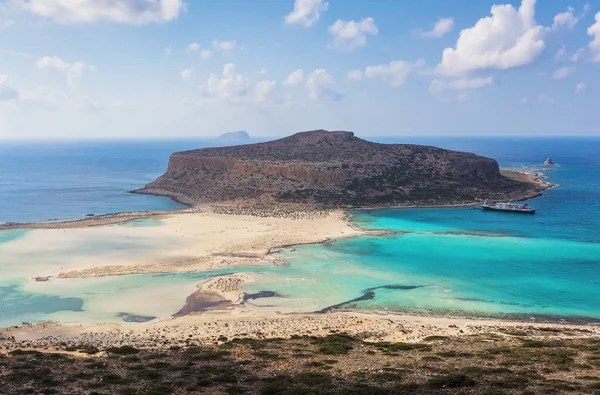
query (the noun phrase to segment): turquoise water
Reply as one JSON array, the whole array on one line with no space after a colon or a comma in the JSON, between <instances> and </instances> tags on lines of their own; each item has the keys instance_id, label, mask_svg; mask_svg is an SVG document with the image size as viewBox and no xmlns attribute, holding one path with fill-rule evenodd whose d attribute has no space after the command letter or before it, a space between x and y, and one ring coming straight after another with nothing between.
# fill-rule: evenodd
<instances>
[{"instance_id":1,"label":"turquoise water","mask_svg":"<svg viewBox=\"0 0 600 395\"><path fill-rule=\"evenodd\" d=\"M4 265L0 254L0 326L31 320L53 319L71 322L123 322L122 314L166 317L177 312L199 281L214 276L243 271L257 274L256 281L244 286L244 292L274 291L276 296L249 300L253 306L276 309L282 308L305 312L339 309L376 309L392 311L430 312L529 319L535 318L600 321L600 171L600 139L561 139L547 140L483 139L475 140L455 139L439 141L413 141L457 149L462 149L497 158L503 167L542 172L559 187L545 192L544 196L529 202L539 211L533 216L479 211L466 208L431 209L397 209L355 212L353 221L363 228L399 231L397 235L357 237L319 245L307 245L284 249L277 253L287 262L285 266L247 266L196 274L181 274L157 276L132 276L33 283L28 279L5 275L18 269L18 264ZM148 242L141 238L134 244L126 240L98 240L92 244L68 246L69 250L83 259L92 250L95 255L109 257L116 250L134 253L144 250ZM0 246L27 240L28 231L0 232ZM125 225L131 227L161 226L161 221L141 220ZM546 168L538 164L551 155L560 166ZM109 302L116 300L120 310L116 311ZM158 290L163 294L147 299Z\"/></svg>"}]
</instances>

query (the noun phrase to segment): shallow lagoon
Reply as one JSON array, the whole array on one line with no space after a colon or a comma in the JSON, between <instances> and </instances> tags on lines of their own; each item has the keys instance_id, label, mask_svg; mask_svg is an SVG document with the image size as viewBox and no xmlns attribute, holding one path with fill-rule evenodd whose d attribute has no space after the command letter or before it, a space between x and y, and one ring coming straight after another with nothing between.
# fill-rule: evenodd
<instances>
[{"instance_id":1,"label":"shallow lagoon","mask_svg":"<svg viewBox=\"0 0 600 395\"><path fill-rule=\"evenodd\" d=\"M18 256L8 263L6 252L19 243L35 242L34 231L0 231L0 326L19 324L23 321L56 320L67 322L125 322L122 313L147 317L167 318L182 308L186 298L204 278L236 272L258 273L257 281L244 286L244 292L275 291L279 296L248 301L254 306L297 311L319 311L330 307L503 316L524 318L536 316L573 319L600 320L600 173L599 140L576 142L566 140L553 144L536 141L531 144L479 144L473 151L498 158L505 164L522 170L545 171L550 181L561 185L531 202L539 212L532 216L477 211L466 208L381 210L356 212L353 220L361 227L408 232L400 235L347 239L321 245L307 245L284 249L278 253L289 263L285 266L245 266L196 274L146 275L34 282L31 275L43 275L45 265L55 266L80 260L89 264L134 256L158 247L142 237L128 239L105 237L73 245L43 245L39 256ZM544 159L550 153L561 166L550 168L528 165L533 157ZM141 220L124 226L142 230L148 226L161 226L160 221ZM458 141L448 148L464 148L465 141ZM166 238L163 243L174 243L178 241Z\"/></svg>"}]
</instances>

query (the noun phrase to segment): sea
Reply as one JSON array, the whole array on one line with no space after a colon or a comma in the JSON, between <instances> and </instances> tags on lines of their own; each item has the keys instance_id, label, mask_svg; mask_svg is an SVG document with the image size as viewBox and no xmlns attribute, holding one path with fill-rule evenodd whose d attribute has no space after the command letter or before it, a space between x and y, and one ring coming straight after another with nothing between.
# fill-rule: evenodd
<instances>
[{"instance_id":1,"label":"sea","mask_svg":"<svg viewBox=\"0 0 600 395\"><path fill-rule=\"evenodd\" d=\"M541 320L600 323L600 137L481 138L401 137L370 139L378 142L427 144L496 158L502 168L537 172L556 186L528 203L537 209L536 215L522 215L461 208L384 209L352 212L352 221L361 228L397 231L387 236L364 236L325 243L284 248L276 252L287 263L282 266L263 265L234 267L200 273L127 276L33 282L29 274L68 255L72 259L89 254L108 259L116 248L134 252L149 247L145 239L82 241L80 246L50 246L39 256L18 255L18 243L36 242L32 230L0 231L0 326L49 320L73 323L117 322L130 324L169 317L181 308L200 280L238 272L254 273L256 280L243 286L246 293L267 296L247 301L256 308L281 309L302 312L325 312L341 309L489 317L534 321ZM76 219L86 215L139 210L177 210L183 206L167 198L128 193L164 173L171 152L214 145L212 140L156 140L152 141L90 141L0 142L0 223ZM160 221L142 221L129 225L138 227L161 226ZM541 165L548 156L554 158L555 166ZM159 293L159 300L145 298Z\"/></svg>"}]
</instances>

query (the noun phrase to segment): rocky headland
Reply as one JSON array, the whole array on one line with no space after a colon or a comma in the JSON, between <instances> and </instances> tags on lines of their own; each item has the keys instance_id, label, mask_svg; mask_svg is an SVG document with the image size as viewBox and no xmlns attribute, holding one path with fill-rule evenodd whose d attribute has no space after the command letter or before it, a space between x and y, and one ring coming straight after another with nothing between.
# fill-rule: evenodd
<instances>
[{"instance_id":1,"label":"rocky headland","mask_svg":"<svg viewBox=\"0 0 600 395\"><path fill-rule=\"evenodd\" d=\"M534 197L549 185L508 172L500 172L497 161L470 153L459 152L427 146L403 144L380 144L357 138L352 132L315 130L264 143L202 149L172 153L166 173L143 188L133 192L168 196L192 206L203 203L232 202L251 205L260 202L264 204L299 203L328 208L413 206L470 204L486 200L516 200Z\"/></svg>"}]
</instances>

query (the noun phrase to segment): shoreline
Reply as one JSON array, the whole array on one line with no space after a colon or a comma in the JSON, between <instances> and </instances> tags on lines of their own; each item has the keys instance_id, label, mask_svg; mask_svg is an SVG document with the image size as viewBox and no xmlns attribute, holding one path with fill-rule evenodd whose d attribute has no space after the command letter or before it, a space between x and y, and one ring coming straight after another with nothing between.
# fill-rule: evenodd
<instances>
[{"instance_id":1,"label":"shoreline","mask_svg":"<svg viewBox=\"0 0 600 395\"><path fill-rule=\"evenodd\" d=\"M51 221L13 222L0 223L0 231L20 229L66 229L105 226L122 224L141 219L160 219L179 214L215 211L219 210L235 216L253 210L259 212L262 208L254 208L245 205L249 202L240 202L234 201L228 202L196 204L178 194L161 193L160 191L152 192L139 189L130 191L129 193L168 197L176 202L188 206L184 208L173 210L152 210L121 212L93 215L75 219ZM350 214L354 211L362 211L396 209L443 208L455 208L477 206L482 202L473 201L448 204L414 204L346 207L330 208L306 204L282 203L272 202L275 209L283 208L290 212L296 210L300 212L313 210L325 213L337 211L343 211ZM543 195L543 191L556 187L558 185L543 181L544 176L538 173L512 170L501 170L501 173L519 174L524 176L519 179L534 185L533 189L515 197L512 201L520 201L534 199Z\"/></svg>"},{"instance_id":2,"label":"shoreline","mask_svg":"<svg viewBox=\"0 0 600 395\"><path fill-rule=\"evenodd\" d=\"M322 336L335 332L341 332L360 337L369 342L420 342L430 336L463 337L485 334L495 334L504 336L513 331L529 332L534 338L551 335L561 338L600 338L600 325L561 322L527 321L454 315L401 313L378 311L339 311L323 314L305 313L283 314L268 310L260 313L255 310L246 310L230 306L219 309L208 308L200 312L194 312L168 320L124 326L116 324L74 325L46 322L27 326L11 327L0 331L0 347L8 350L23 348L47 350L58 349L71 345L87 344L102 348L128 344L141 349L166 348L173 346L184 346L192 336L197 344L208 345L218 343L220 338L246 338L257 339L288 338L299 335Z\"/></svg>"},{"instance_id":3,"label":"shoreline","mask_svg":"<svg viewBox=\"0 0 600 395\"><path fill-rule=\"evenodd\" d=\"M277 311L268 307L253 307L240 290L245 281L252 281L252 275L236 273L231 275L213 277L198 284L194 293L190 294L179 312L174 312L171 317L133 325L97 324L86 326L74 324L41 323L28 327L13 327L5 333L25 341L40 340L39 346L49 347L50 338L63 340L79 333L78 341L94 339L94 333L108 337L101 342L117 341L121 333L138 334L141 344L150 340L142 334L170 330L184 338L190 335L189 331L201 324L212 326L216 329L207 333L206 342L214 342L222 333L232 336L232 322L241 327L237 335L262 337L266 333L276 336L290 336L304 330L317 335L333 325L338 331L363 332L378 328L380 334L374 338L399 341L420 339L385 329L385 322L397 320L397 325L413 325L430 328L418 331L425 336L444 334L457 335L454 329L475 326L502 328L518 326L546 325L550 328L583 328L600 336L600 325L586 322L561 322L568 317L557 317L557 321L545 321L549 316L537 316L536 320L529 319L535 314L514 315L502 317L466 316L459 314L420 313L376 310L362 311L341 309L326 313L302 313ZM128 275L135 274L198 272L229 266L261 263L277 265L276 251L297 245L322 243L364 235L386 235L404 233L389 231L373 231L360 228L352 223L353 211L378 209L467 207L478 203L358 208L339 210L321 210L305 205L284 205L279 217L273 217L273 211L262 212L256 208L238 207L233 203L199 206L170 211L141 211L105 214L77 220L47 223L12 223L0 225L0 230L17 229L33 229L54 230L103 229L141 219L159 219L169 222L169 229L184 236L186 227L191 227L189 231L198 237L197 222L206 227L207 221L217 221L213 232L221 232L220 241L226 244L209 248L204 256L196 256L185 262L161 262L121 265L113 263L81 268L68 267L58 273L41 273L36 278L44 280ZM539 189L531 198L540 196L542 191L556 185L542 181L542 176L536 173L518 172L537 184ZM255 234L258 225L264 227L261 241L250 239L240 244L240 235ZM273 236L279 233L290 232L295 235L285 242ZM362 320L368 320L371 324L365 325ZM138 228L150 232L151 228ZM0 346L3 344L0 330ZM305 321L312 323L308 328Z\"/></svg>"}]
</instances>

